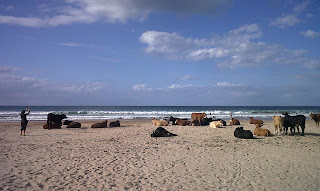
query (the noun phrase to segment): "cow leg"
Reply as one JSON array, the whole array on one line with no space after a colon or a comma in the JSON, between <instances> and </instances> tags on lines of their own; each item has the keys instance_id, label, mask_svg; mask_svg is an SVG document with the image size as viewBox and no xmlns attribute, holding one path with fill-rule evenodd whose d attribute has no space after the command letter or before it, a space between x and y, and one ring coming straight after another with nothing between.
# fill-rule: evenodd
<instances>
[{"instance_id":1,"label":"cow leg","mask_svg":"<svg viewBox=\"0 0 320 191\"><path fill-rule=\"evenodd\" d=\"M293 135L291 136L295 135L295 126L291 126L290 129L290 135Z\"/></svg>"},{"instance_id":2,"label":"cow leg","mask_svg":"<svg viewBox=\"0 0 320 191\"><path fill-rule=\"evenodd\" d=\"M301 126L302 132L301 136L304 136L304 132L305 126L304 124L302 125Z\"/></svg>"}]
</instances>

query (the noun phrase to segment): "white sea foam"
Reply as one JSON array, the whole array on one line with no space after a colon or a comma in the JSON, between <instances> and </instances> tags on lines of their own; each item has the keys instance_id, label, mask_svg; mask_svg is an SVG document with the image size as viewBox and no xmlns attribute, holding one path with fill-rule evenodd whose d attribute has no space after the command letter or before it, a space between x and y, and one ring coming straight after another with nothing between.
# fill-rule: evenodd
<instances>
[{"instance_id":1,"label":"white sea foam","mask_svg":"<svg viewBox=\"0 0 320 191\"><path fill-rule=\"evenodd\" d=\"M40 107L36 107L31 109L31 113L27 116L28 120L32 120L36 121L41 120L45 121L48 113L54 113L59 114L63 113L67 115L68 120L99 120L122 119L126 119L154 118L152 117L160 118L164 118L172 116L182 118L190 118L191 114L195 112L204 112L210 117L225 119L229 119L231 112L233 117L238 118L247 118L251 117L267 119L271 119L272 116L277 115L282 115L281 113L286 111L286 108L264 110L259 108L254 110L246 107L241 108L241 107L236 110L228 108L222 109L208 109L208 106L202 110L202 107L197 107L199 109L194 109L195 107L151 107L134 107L135 109L130 108L132 107L116 107L110 108L106 107L79 107L75 109L72 107L58 107L52 108ZM0 121L17 121L21 120L20 115L21 110L14 108L15 109L10 108L7 110L0 108ZM294 108L288 111L294 115L296 114L300 114L308 116L311 110L299 110ZM315 113L319 112L320 108L317 108L312 111Z\"/></svg>"}]
</instances>

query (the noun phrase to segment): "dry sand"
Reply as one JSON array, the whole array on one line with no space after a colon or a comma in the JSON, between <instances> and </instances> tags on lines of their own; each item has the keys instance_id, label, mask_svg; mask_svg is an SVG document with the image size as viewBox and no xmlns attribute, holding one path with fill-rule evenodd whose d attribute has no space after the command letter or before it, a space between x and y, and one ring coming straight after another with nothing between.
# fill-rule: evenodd
<instances>
[{"instance_id":1,"label":"dry sand","mask_svg":"<svg viewBox=\"0 0 320 191\"><path fill-rule=\"evenodd\" d=\"M208 126L203 127L181 126L169 126L164 128L180 136L168 138L150 138L153 129L151 121L121 121L122 128L91 129L90 126L95 122L82 122L83 129L68 129L48 130L42 129L43 122L29 122L27 130L27 136L20 136L20 122L0 122L0 190L160 190L291 190L320 190L320 128L316 127L314 121L306 120L306 136L287 136L262 137L252 140L234 139L233 132L236 126L217 129L213 129ZM253 131L254 126L245 121L241 121L244 127ZM273 133L272 121L267 121L264 127L268 129Z\"/></svg>"}]
</instances>

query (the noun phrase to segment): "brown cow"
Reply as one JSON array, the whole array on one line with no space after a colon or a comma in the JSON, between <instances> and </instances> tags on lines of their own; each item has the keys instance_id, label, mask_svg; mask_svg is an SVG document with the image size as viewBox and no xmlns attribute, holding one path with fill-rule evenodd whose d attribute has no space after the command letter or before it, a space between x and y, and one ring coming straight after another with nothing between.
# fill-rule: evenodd
<instances>
[{"instance_id":1,"label":"brown cow","mask_svg":"<svg viewBox=\"0 0 320 191\"><path fill-rule=\"evenodd\" d=\"M198 120L200 123L201 124L202 119L208 115L205 113L193 113L192 112L191 117L192 122L194 120Z\"/></svg>"},{"instance_id":2,"label":"brown cow","mask_svg":"<svg viewBox=\"0 0 320 191\"><path fill-rule=\"evenodd\" d=\"M175 123L177 125L182 126L186 126L191 124L192 123L188 120L177 119Z\"/></svg>"},{"instance_id":3,"label":"brown cow","mask_svg":"<svg viewBox=\"0 0 320 191\"><path fill-rule=\"evenodd\" d=\"M267 129L261 128L261 125L260 124L256 124L256 127L254 131L254 135L261 136L272 136L271 132Z\"/></svg>"},{"instance_id":4,"label":"brown cow","mask_svg":"<svg viewBox=\"0 0 320 191\"><path fill-rule=\"evenodd\" d=\"M313 119L316 123L316 127L319 127L320 118L320 114L314 114L310 113L310 119Z\"/></svg>"},{"instance_id":5,"label":"brown cow","mask_svg":"<svg viewBox=\"0 0 320 191\"><path fill-rule=\"evenodd\" d=\"M230 126L235 125L240 125L240 124L239 120L235 118L231 118L230 121Z\"/></svg>"},{"instance_id":6,"label":"brown cow","mask_svg":"<svg viewBox=\"0 0 320 191\"><path fill-rule=\"evenodd\" d=\"M261 127L263 125L263 121L259 119L255 119L252 117L250 117L250 124L259 124Z\"/></svg>"},{"instance_id":7,"label":"brown cow","mask_svg":"<svg viewBox=\"0 0 320 191\"><path fill-rule=\"evenodd\" d=\"M96 123L91 126L91 128L107 128L108 125L107 124L108 121L106 120L100 123Z\"/></svg>"},{"instance_id":8,"label":"brown cow","mask_svg":"<svg viewBox=\"0 0 320 191\"><path fill-rule=\"evenodd\" d=\"M168 126L168 122L164 120L158 120L154 118L152 120L153 126Z\"/></svg>"}]
</instances>

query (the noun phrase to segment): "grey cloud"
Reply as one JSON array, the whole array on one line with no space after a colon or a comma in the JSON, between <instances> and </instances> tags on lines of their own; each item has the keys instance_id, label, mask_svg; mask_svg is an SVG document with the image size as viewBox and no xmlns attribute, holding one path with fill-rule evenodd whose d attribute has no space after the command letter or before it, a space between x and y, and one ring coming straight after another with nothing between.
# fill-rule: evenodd
<instances>
[{"instance_id":1,"label":"grey cloud","mask_svg":"<svg viewBox=\"0 0 320 191\"><path fill-rule=\"evenodd\" d=\"M70 0L65 0L66 3L63 8L56 9L52 8L48 9L47 5L41 5L39 10L43 13L50 12L53 16L48 16L43 18L37 17L19 17L3 15L0 15L0 23L16 25L28 27L42 27L64 25L76 23L92 23L101 20L112 23L117 22L125 23L128 20L144 20L151 12L159 12L161 13L168 12L180 14L211 14L213 15L222 13L230 7L232 3L232 0L200 0L196 1L192 0L163 0L161 1L139 0ZM54 9L55 13L51 13Z\"/></svg>"}]
</instances>

